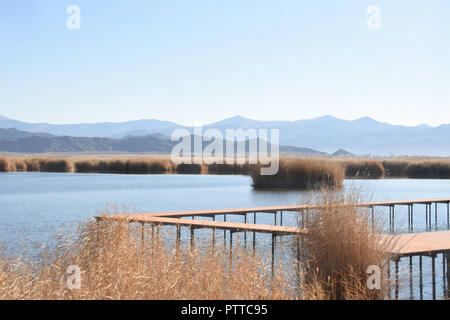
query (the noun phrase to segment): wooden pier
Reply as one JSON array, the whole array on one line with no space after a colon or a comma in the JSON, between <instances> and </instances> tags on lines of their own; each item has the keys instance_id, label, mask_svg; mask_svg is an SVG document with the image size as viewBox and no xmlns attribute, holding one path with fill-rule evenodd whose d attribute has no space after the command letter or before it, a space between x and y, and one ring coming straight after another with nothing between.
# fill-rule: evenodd
<instances>
[{"instance_id":1,"label":"wooden pier","mask_svg":"<svg viewBox=\"0 0 450 320\"><path fill-rule=\"evenodd\" d=\"M434 203L434 209L435 227L437 226L438 212L438 204L446 204L446 214L447 228L450 228L450 198L439 198L435 199L398 200L363 202L356 204L350 204L353 206L372 209L372 219L374 216L374 209L377 207L389 207L389 226L392 233L395 231L395 206L408 206L408 231L414 231L414 211L415 205L425 205L426 212L425 217L427 230L432 230L432 206ZM173 218L194 217L213 217L218 215L222 215L226 218L227 215L245 215L253 213L270 213L276 215L280 213L282 224L282 218L283 212L299 212L309 210L320 210L323 206L315 204L306 204L304 205L280 206L245 208L213 210L204 210L173 212L144 213L144 215L159 217Z\"/></svg>"},{"instance_id":2,"label":"wooden pier","mask_svg":"<svg viewBox=\"0 0 450 320\"><path fill-rule=\"evenodd\" d=\"M398 262L403 258L409 259L410 273L410 288L412 297L412 269L413 257L419 257L420 293L420 298L423 298L423 292L422 261L423 257L430 257L432 268L432 291L433 299L436 299L436 282L435 261L438 254L442 254L443 272L443 282L444 292L448 293L450 286L450 273L449 269L450 257L450 231L432 231L432 205L434 204L434 211L435 225L437 230L438 212L438 204L446 204L447 229L450 229L450 198L428 199L367 202L348 205L353 207L370 208L373 222L376 207L389 207L389 214L390 234L379 235L383 238L389 237L391 242L396 244L390 251L395 266L396 284L395 297L398 298ZM177 227L176 247L180 245L180 235L181 227L186 227L190 229L190 239L191 247L195 247L195 229L212 229L212 245L215 246L216 236L216 230L224 230L224 246L227 240L226 235L227 230L229 235L230 261L232 253L234 233L243 232L245 236L245 247L247 243L247 233L253 233L253 249L255 251L256 233L272 234L272 245L271 249L272 257L272 273L274 268L276 237L293 236L297 237L297 252L300 252L300 235L308 232L305 228L283 226L283 212L302 212L308 210L322 210L323 205L308 204L308 205L261 207L213 210L206 210L118 215L96 217L97 221L102 220L124 220L130 223L140 223L144 232L143 224L152 224L152 231L155 225L172 225ZM421 233L394 234L395 224L395 206L408 206L408 232L414 232L414 205L425 205L425 220L427 232ZM257 213L268 213L274 215L274 225L257 224ZM227 222L227 215L239 215L244 217L244 223L232 222ZM212 220L199 220L194 217L212 218ZM215 221L218 215L223 217L223 221ZM253 215L253 219L248 219L249 215Z\"/></svg>"}]
</instances>

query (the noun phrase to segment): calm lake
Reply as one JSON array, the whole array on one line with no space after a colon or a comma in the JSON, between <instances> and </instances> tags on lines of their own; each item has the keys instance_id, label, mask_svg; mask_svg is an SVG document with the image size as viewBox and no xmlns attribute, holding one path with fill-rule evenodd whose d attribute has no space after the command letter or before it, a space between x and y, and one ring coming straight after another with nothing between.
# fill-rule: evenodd
<instances>
[{"instance_id":1,"label":"calm lake","mask_svg":"<svg viewBox=\"0 0 450 320\"><path fill-rule=\"evenodd\" d=\"M291 205L300 203L309 196L309 192L270 190L254 190L250 177L225 175L124 175L45 173L0 173L0 243L4 244L9 252L27 254L51 243L56 233L64 233L74 228L78 222L88 220L111 205L131 213L137 212L183 211L202 209L240 208L260 206ZM345 188L358 187L366 196L365 200L393 200L450 197L450 180L382 179L384 180L345 180ZM407 228L407 220L406 209L396 210L396 230L401 231ZM423 230L425 223L424 207L416 206L415 231ZM446 212L442 206L438 222L438 229L447 229ZM262 215L258 216L258 223L273 224L273 215ZM287 225L295 225L295 214L285 215L283 223ZM227 221L243 221L241 216L231 217ZM377 214L385 216L388 212L381 209Z\"/></svg>"}]
</instances>

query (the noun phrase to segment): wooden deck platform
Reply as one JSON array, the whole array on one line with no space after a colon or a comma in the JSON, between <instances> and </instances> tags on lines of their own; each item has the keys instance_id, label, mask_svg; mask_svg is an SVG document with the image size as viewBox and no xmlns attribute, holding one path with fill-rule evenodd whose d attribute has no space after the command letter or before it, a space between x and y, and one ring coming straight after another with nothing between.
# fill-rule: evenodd
<instances>
[{"instance_id":1,"label":"wooden deck platform","mask_svg":"<svg viewBox=\"0 0 450 320\"><path fill-rule=\"evenodd\" d=\"M399 257L407 256L426 255L432 255L450 252L450 231L436 231L434 232L415 233L392 235L382 235L391 239L392 239L394 246L391 251L391 253Z\"/></svg>"},{"instance_id":2,"label":"wooden deck platform","mask_svg":"<svg viewBox=\"0 0 450 320\"><path fill-rule=\"evenodd\" d=\"M122 220L131 223L136 223L160 225L169 225L189 227L193 229L206 229L227 230L233 233L238 232L268 233L276 236L293 235L293 236L307 233L306 229L296 227L243 223L187 219L159 217L146 214L132 214L128 215L118 215L95 217L99 220L113 220L118 221ZM450 231L437 231L433 232L414 233L391 235L381 235L383 241L385 240L395 245L390 250L393 256L399 257L421 255L434 255L440 253L446 253L450 252Z\"/></svg>"},{"instance_id":3,"label":"wooden deck platform","mask_svg":"<svg viewBox=\"0 0 450 320\"><path fill-rule=\"evenodd\" d=\"M223 230L230 230L233 232L245 232L268 233L278 235L295 235L305 233L307 230L295 227L277 226L269 225L227 222L218 221L198 220L170 218L151 216L143 214L133 214L131 215L118 215L112 216L96 217L97 219L108 220L124 220L131 223L138 223L164 225L177 225L199 229L205 228Z\"/></svg>"},{"instance_id":4,"label":"wooden deck platform","mask_svg":"<svg viewBox=\"0 0 450 320\"><path fill-rule=\"evenodd\" d=\"M279 206L256 207L248 208L219 209L209 210L182 211L174 212L142 213L146 215L161 217L168 217L177 218L195 216L209 216L211 217L216 215L233 214L242 215L242 214L258 212L259 213L276 213L282 211L295 211L319 209L324 206L313 204L307 204L303 205ZM437 203L450 204L450 198L437 198L435 199L426 199L404 200L395 200L383 201L365 202L354 204L354 206L372 208L370 207L383 206L408 205L421 204L428 204Z\"/></svg>"},{"instance_id":5,"label":"wooden deck platform","mask_svg":"<svg viewBox=\"0 0 450 320\"><path fill-rule=\"evenodd\" d=\"M245 248L247 244L247 232L253 233L252 247L255 251L256 233L272 234L271 255L272 275L274 271L276 237L289 236L297 236L297 254L300 250L300 235L309 232L304 228L282 226L282 217L283 211L296 211L322 209L323 205L312 205L281 206L207 210L118 215L96 217L97 221L106 220L125 221L129 223L142 223L142 241L144 241L144 224L152 224L152 238L153 236L153 226L170 225L177 227L176 247L180 247L181 237L181 227L186 227L190 229L190 238L191 248L195 247L194 233L195 229L209 229L213 230L212 239L212 246L216 243L215 230L223 230L224 236L224 246L227 239L227 230L229 235L230 264L232 260L233 242L233 233L240 232L245 232ZM438 204L447 204L447 225L450 230L450 198L441 198L437 199L425 199L369 202L360 203L350 205L362 208L372 208L372 220L374 216L374 207L383 206L389 207L390 232L394 232L394 207L398 205L408 205L408 230L413 231L413 207L417 204L425 204L426 222L427 228L430 232L401 234L386 234L380 235L382 241L386 240L388 245L393 247L389 249L395 265L395 276L396 282L395 297L398 298L399 286L398 271L400 258L409 257L410 275L410 288L412 296L412 256L419 256L420 296L422 300L423 295L422 256L431 256L432 276L432 296L435 300L437 296L436 287L436 269L435 262L437 254L442 254L444 278L443 285L446 295L450 286L450 273L449 269L450 253L450 231L431 231L432 212L432 204L435 204L435 223L437 228ZM256 224L256 213L269 213L274 214L274 225ZM226 222L226 214L235 215L243 215L246 223ZM247 223L247 217L248 213L253 213L253 223ZM194 220L196 216L213 218L211 220ZM224 221L215 221L216 215L224 215ZM281 213L280 225L277 225L277 212ZM193 217L187 220L186 217Z\"/></svg>"}]
</instances>

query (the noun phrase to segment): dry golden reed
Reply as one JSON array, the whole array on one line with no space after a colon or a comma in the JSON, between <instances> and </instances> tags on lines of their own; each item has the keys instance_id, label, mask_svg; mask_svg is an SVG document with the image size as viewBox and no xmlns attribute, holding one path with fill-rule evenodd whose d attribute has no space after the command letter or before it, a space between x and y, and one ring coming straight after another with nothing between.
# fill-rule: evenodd
<instances>
[{"instance_id":1,"label":"dry golden reed","mask_svg":"<svg viewBox=\"0 0 450 320\"><path fill-rule=\"evenodd\" d=\"M338 162L331 160L315 158L286 158L281 158L279 164L279 170L277 174L273 175L261 175L260 171L261 165L258 165L253 168L251 176L253 180L254 187L261 188L291 188L311 190L312 189L320 189L324 187L340 188L343 184L344 176L344 170Z\"/></svg>"},{"instance_id":2,"label":"dry golden reed","mask_svg":"<svg viewBox=\"0 0 450 320\"><path fill-rule=\"evenodd\" d=\"M15 171L14 163L9 159L7 158L0 158L0 172L10 172Z\"/></svg>"},{"instance_id":3,"label":"dry golden reed","mask_svg":"<svg viewBox=\"0 0 450 320\"><path fill-rule=\"evenodd\" d=\"M285 157L281 159L280 168L281 173L271 180L263 177L257 179L257 185L271 187L292 187L296 188L305 184L314 186L333 185L338 184L340 171L335 165L343 166L346 178L361 179L380 179L386 177L396 177L434 179L450 179L450 158L402 158L380 159L352 159L348 160L319 158ZM165 173L194 174L233 174L252 175L259 171L260 165L241 164L226 162L220 164L216 163L210 164L181 164L177 165L167 156L157 156L116 158L112 156L103 157L68 157L62 158L42 157L38 158L5 156L0 158L0 172L28 171L91 173L132 174L161 174ZM295 173L302 182L296 181L295 177L288 177L289 173ZM325 176L334 177L324 184ZM317 183L312 183L313 178L317 176ZM283 175L285 182L280 180Z\"/></svg>"},{"instance_id":4,"label":"dry golden reed","mask_svg":"<svg viewBox=\"0 0 450 320\"><path fill-rule=\"evenodd\" d=\"M355 203L361 200L357 193L332 190L324 190L321 194L310 198L312 202L322 205L320 210L306 211L299 215L299 227L306 228L307 232L300 237L301 251L294 250L297 239L289 246L277 249L291 254L286 257L287 267L283 267L283 262L277 260L273 277L269 258L237 245L233 246L231 261L229 248L218 244L213 249L210 242L196 241L195 246L182 242L180 246L175 245L175 235L163 230L153 233L150 227L130 224L125 220L118 221L104 220L82 224L75 237L59 242L55 249L43 255L39 262L28 262L19 258L12 258L5 254L0 256L0 299L194 299L384 299L389 285L386 273L382 273L381 290L367 288L367 267L374 264L385 270L385 263L391 258L387 253L390 243L380 241L381 223L377 219L373 224L366 211L355 207ZM67 286L68 266L79 266L81 273L81 288L72 290ZM294 272L295 266L299 266L299 272Z\"/></svg>"},{"instance_id":5,"label":"dry golden reed","mask_svg":"<svg viewBox=\"0 0 450 320\"><path fill-rule=\"evenodd\" d=\"M229 251L218 246L214 250L209 246L191 248L183 246L177 251L159 238L146 237L142 241L139 230L124 222L115 223L105 222L96 223L92 222L83 225L75 242L69 241L63 243L53 252L45 255L40 263L28 263L22 260L5 257L0 258L0 299L160 299L295 299L294 289L285 279L281 273L272 278L269 270L258 255L249 254L239 247L233 248L233 265L230 272ZM80 289L70 290L67 285L67 268L73 265L79 266L81 273Z\"/></svg>"},{"instance_id":6,"label":"dry golden reed","mask_svg":"<svg viewBox=\"0 0 450 320\"><path fill-rule=\"evenodd\" d=\"M380 241L382 226L381 220L375 218L373 224L371 216L367 210L355 206L356 203L361 201L358 191L354 190L347 192L325 190L318 195L311 197L311 202L323 205L321 210L305 210L299 217L299 226L307 229L307 233L301 237L301 248L299 261L302 272L301 284L303 297L307 299L336 300L359 299L383 299L387 297L388 279L386 273L382 273L379 291L368 287L367 280L369 275L367 271L369 266L378 266L382 270L386 270L386 265L391 257L387 252L393 244L391 240Z\"/></svg>"},{"instance_id":7,"label":"dry golden reed","mask_svg":"<svg viewBox=\"0 0 450 320\"><path fill-rule=\"evenodd\" d=\"M385 169L381 161L375 160L364 160L358 159L360 160L347 160L343 161L345 168L345 174L346 178L356 178L363 179L361 178L370 179L379 179L384 178L385 174Z\"/></svg>"},{"instance_id":8,"label":"dry golden reed","mask_svg":"<svg viewBox=\"0 0 450 320\"><path fill-rule=\"evenodd\" d=\"M408 178L429 179L450 179L450 161L436 161L422 160L424 161L419 161L409 164L406 169L406 174Z\"/></svg>"}]
</instances>

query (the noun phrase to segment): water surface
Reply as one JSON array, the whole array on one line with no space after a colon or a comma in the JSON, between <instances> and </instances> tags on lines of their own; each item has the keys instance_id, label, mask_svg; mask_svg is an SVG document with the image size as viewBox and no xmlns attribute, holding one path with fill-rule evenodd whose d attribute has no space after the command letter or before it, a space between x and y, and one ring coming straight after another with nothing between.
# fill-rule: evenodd
<instances>
[{"instance_id":1,"label":"water surface","mask_svg":"<svg viewBox=\"0 0 450 320\"><path fill-rule=\"evenodd\" d=\"M124 208L128 213L139 212L183 211L205 209L237 208L299 204L311 194L307 192L278 190L257 190L252 187L251 177L234 175L126 175L92 174L40 173L0 173L0 241L10 252L34 255L41 246L52 245L55 233L69 233L81 221L86 221L103 211L109 206ZM385 180L346 180L344 184L345 188L359 188L365 195L365 200L394 200L450 197L450 180L383 179ZM406 207L396 207L396 231L406 233L407 225ZM424 206L416 205L415 210L415 231L424 230L425 219ZM430 258L424 258L424 276L426 297L430 295ZM446 211L445 205L439 205L438 230L447 228ZM272 214L259 214L258 223L272 224L274 220ZM283 218L283 225L296 225L295 215L286 213ZM242 222L243 216L229 216L227 220ZM387 218L387 209L378 209L377 214ZM438 286L443 283L443 277L437 277ZM414 261L414 273L417 274L417 261ZM262 236L258 236L261 243L268 240ZM438 262L437 273L442 272L440 267ZM401 268L409 266L402 262ZM419 283L416 276L414 283ZM416 299L418 293L415 286Z\"/></svg>"}]
</instances>

